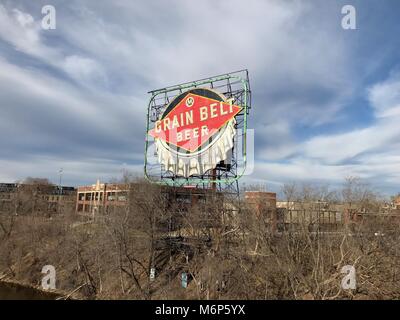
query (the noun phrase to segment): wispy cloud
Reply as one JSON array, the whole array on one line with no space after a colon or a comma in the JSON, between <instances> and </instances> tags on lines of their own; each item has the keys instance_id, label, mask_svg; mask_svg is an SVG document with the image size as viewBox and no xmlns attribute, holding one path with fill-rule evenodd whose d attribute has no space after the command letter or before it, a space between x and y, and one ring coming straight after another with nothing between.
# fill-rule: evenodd
<instances>
[{"instance_id":1,"label":"wispy cloud","mask_svg":"<svg viewBox=\"0 0 400 320\"><path fill-rule=\"evenodd\" d=\"M383 185L397 185L400 174L400 113L397 112L400 105L400 78L398 73L394 73L387 79L373 85L366 90L366 97L374 111L375 119L373 124L364 128L352 130L338 134L323 134L317 135L295 146L291 146L286 154L293 154L289 161L274 163L269 162L257 166L257 176L261 176L267 179L275 180L280 179L284 181L297 180L315 181L315 180L338 183L347 176L356 175Z\"/></svg>"},{"instance_id":2,"label":"wispy cloud","mask_svg":"<svg viewBox=\"0 0 400 320\"><path fill-rule=\"evenodd\" d=\"M46 31L40 27L41 7L46 2L7 1L0 5L0 132L5 139L0 140L1 160L0 179L11 180L21 178L30 171L42 175L53 175L55 163L64 163L66 176L70 171L71 183L91 180L103 170L115 172L125 165L140 170L142 161L147 95L148 90L176 83L243 68L249 68L253 95L253 107L249 126L255 128L256 154L255 174L246 178L280 182L299 179L339 181L343 176L352 174L383 181L393 189L399 172L396 168L399 132L399 73L374 75L382 70L385 61L360 48L357 44L371 42L361 28L354 33L346 33L340 26L340 3L318 3L314 1L202 1L194 5L182 0L147 2L116 1L112 3L73 0L68 2L54 1L57 12L57 29ZM393 62L385 64L387 71L396 69L396 55L387 47L385 53ZM372 2L367 1L363 11L375 11ZM358 22L366 28L369 22L361 16ZM91 161L95 162L93 171L88 168ZM389 32L387 38L395 36Z\"/></svg>"}]
</instances>

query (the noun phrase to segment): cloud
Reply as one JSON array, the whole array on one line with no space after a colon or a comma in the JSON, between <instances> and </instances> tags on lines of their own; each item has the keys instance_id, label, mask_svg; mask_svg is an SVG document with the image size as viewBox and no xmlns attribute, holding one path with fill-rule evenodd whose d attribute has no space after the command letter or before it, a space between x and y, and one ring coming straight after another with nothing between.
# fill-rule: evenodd
<instances>
[{"instance_id":1,"label":"cloud","mask_svg":"<svg viewBox=\"0 0 400 320\"><path fill-rule=\"evenodd\" d=\"M19 176L17 167L26 168L20 172L35 171L43 175L54 171L51 161L72 167L77 181L90 181L101 171L125 163L141 171L148 90L243 68L249 68L253 101L249 127L255 129L256 151L256 173L252 176L276 182L297 179L321 179L338 181L342 176L354 173L370 178L380 171L390 184L399 171L392 169L398 154L399 76L395 73L386 80L369 86L363 98L371 105L362 112L373 112L372 123L352 125L351 113L354 97L365 90L363 74L356 71L359 52L354 43L366 35L344 33L340 26L340 5L336 3L318 3L314 1L202 1L194 5L182 0L146 2L117 1L113 3L71 0L67 2L53 1L57 14L57 30L41 30L40 23L42 2L10 1L0 4L0 89L1 106L0 132L5 139L0 140L1 158L11 169L0 177L9 180ZM96 175L88 167L92 160L96 163ZM363 63L369 62L368 55L363 52ZM350 125L344 129L343 119ZM379 158L387 165L379 165Z\"/></svg>"},{"instance_id":2,"label":"cloud","mask_svg":"<svg viewBox=\"0 0 400 320\"><path fill-rule=\"evenodd\" d=\"M85 157L111 159L123 161L137 161L139 156L134 154L139 150L134 148L134 144L142 144L144 132L144 116L136 106L145 103L133 97L100 93L98 95L86 94L68 83L43 74L35 70L26 70L8 63L0 59L0 67L3 71L0 75L0 89L2 117L0 119L0 130L5 138L0 140L0 147L2 151L2 158L19 158L24 157L28 162L30 156L39 154L62 155L68 159L81 159ZM132 126L132 122L138 122L137 126Z\"/></svg>"},{"instance_id":3,"label":"cloud","mask_svg":"<svg viewBox=\"0 0 400 320\"><path fill-rule=\"evenodd\" d=\"M379 118L388 118L393 117L400 116L400 72L395 72L386 80L373 86L368 90L369 98L370 102L373 107L375 112L375 116Z\"/></svg>"},{"instance_id":4,"label":"cloud","mask_svg":"<svg viewBox=\"0 0 400 320\"><path fill-rule=\"evenodd\" d=\"M367 127L338 134L325 134L317 135L290 149L286 155L294 155L286 162L262 162L257 164L254 176L260 179L266 179L286 181L296 180L311 181L327 181L338 183L348 176L358 176L390 189L389 185L397 185L400 174L400 115L397 111L400 105L400 78L398 73L392 73L389 78L368 88L366 94L370 104L375 113L375 122Z\"/></svg>"},{"instance_id":5,"label":"cloud","mask_svg":"<svg viewBox=\"0 0 400 320\"><path fill-rule=\"evenodd\" d=\"M76 160L54 157L39 156L31 158L29 162L22 160L6 160L0 159L0 168L7 168L7 172L0 171L0 181L20 181L29 176L40 177L47 177L52 183L59 184L59 170L63 167L62 185L82 185L95 183L97 179L104 181L108 181L121 178L123 172L126 170L133 172L140 172L141 165L130 165L116 161L100 159L83 159ZM31 171L34 166L35 171Z\"/></svg>"},{"instance_id":6,"label":"cloud","mask_svg":"<svg viewBox=\"0 0 400 320\"><path fill-rule=\"evenodd\" d=\"M40 26L29 13L22 12L18 9L8 10L2 5L0 5L0 37L13 44L16 50L27 52L31 54L38 54L40 50L40 43L39 34Z\"/></svg>"},{"instance_id":7,"label":"cloud","mask_svg":"<svg viewBox=\"0 0 400 320\"><path fill-rule=\"evenodd\" d=\"M106 82L106 78L104 73L101 67L98 63L91 59L77 56L78 55L72 55L66 57L64 61L63 68L65 72L80 83L91 82L94 80L98 82Z\"/></svg>"},{"instance_id":8,"label":"cloud","mask_svg":"<svg viewBox=\"0 0 400 320\"><path fill-rule=\"evenodd\" d=\"M0 5L0 38L10 43L17 50L34 57L63 72L81 85L89 86L93 86L95 80L97 83L106 82L106 76L101 65L91 58L74 54L69 55L59 48L45 44L43 34L46 31L42 29L40 20L35 20L29 13L23 12L17 9L8 10L2 5Z\"/></svg>"},{"instance_id":9,"label":"cloud","mask_svg":"<svg viewBox=\"0 0 400 320\"><path fill-rule=\"evenodd\" d=\"M400 144L400 125L399 127L400 114L400 77L395 75L384 81L376 84L367 90L369 101L375 113L376 123L368 127L351 131L346 133L333 135L323 135L310 139L300 148L304 151L304 155L313 158L317 158L328 163L336 163L348 160L368 152L381 152Z\"/></svg>"}]
</instances>

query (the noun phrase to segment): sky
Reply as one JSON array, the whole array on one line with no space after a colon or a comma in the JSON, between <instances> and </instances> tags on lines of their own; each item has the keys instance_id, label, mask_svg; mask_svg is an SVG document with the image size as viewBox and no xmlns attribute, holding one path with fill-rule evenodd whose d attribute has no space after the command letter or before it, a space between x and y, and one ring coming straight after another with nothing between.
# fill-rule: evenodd
<instances>
[{"instance_id":1,"label":"sky","mask_svg":"<svg viewBox=\"0 0 400 320\"><path fill-rule=\"evenodd\" d=\"M255 169L242 179L247 184L265 184L269 190L278 190L283 183L294 182L340 185L347 176L359 176L385 195L400 192L400 6L399 0L325 1L274 1L205 0L196 2L180 0L162 1L94 1L84 0L56 1L0 0L0 182L13 182L29 176L46 177L57 184L59 177L59 168L63 168L63 185L93 184L98 179L106 181L120 176L124 169L141 175L143 171L146 112L149 90L247 68L249 72L253 100L248 127L254 130ZM51 4L56 10L56 29L42 29L42 8ZM353 5L356 11L356 29L342 29L343 5Z\"/></svg>"}]
</instances>

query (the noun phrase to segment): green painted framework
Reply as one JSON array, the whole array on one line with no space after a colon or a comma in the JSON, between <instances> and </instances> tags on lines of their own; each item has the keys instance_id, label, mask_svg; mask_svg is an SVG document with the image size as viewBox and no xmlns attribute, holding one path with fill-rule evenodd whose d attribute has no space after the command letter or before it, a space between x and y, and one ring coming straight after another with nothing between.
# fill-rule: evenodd
<instances>
[{"instance_id":1,"label":"green painted framework","mask_svg":"<svg viewBox=\"0 0 400 320\"><path fill-rule=\"evenodd\" d=\"M149 182L164 185L176 186L179 185L189 185L198 184L202 182L220 184L229 184L237 182L244 174L247 166L247 118L249 113L251 96L250 86L247 69L237 71L203 79L151 91L147 92L151 95L147 109L147 120L145 140L145 149L144 172L145 177ZM229 82L231 80L238 81L243 85L244 102L241 106L242 110L236 117L243 115L243 141L242 150L243 164L241 172L233 177L222 179L201 179L197 177L195 178L186 178L177 176L175 179L167 178L161 178L156 180L149 176L147 169L148 163L149 139L151 139L148 133L150 129L152 104L156 97L160 95L165 95L174 91L184 92L190 89L206 85L211 85L216 82L224 81L225 80ZM245 73L246 77L236 75Z\"/></svg>"}]
</instances>

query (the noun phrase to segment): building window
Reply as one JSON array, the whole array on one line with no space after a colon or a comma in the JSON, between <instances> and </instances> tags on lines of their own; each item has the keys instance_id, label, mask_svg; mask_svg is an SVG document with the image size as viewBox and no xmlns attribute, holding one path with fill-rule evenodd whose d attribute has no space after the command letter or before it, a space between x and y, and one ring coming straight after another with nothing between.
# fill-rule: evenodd
<instances>
[{"instance_id":1,"label":"building window","mask_svg":"<svg viewBox=\"0 0 400 320\"><path fill-rule=\"evenodd\" d=\"M85 194L83 193L79 193L78 195L78 199L79 201L83 201L84 199Z\"/></svg>"},{"instance_id":2,"label":"building window","mask_svg":"<svg viewBox=\"0 0 400 320\"><path fill-rule=\"evenodd\" d=\"M108 201L114 201L115 199L115 192L109 192L107 198Z\"/></svg>"},{"instance_id":3,"label":"building window","mask_svg":"<svg viewBox=\"0 0 400 320\"><path fill-rule=\"evenodd\" d=\"M91 193L86 193L85 198L86 201L90 201L91 199Z\"/></svg>"}]
</instances>

